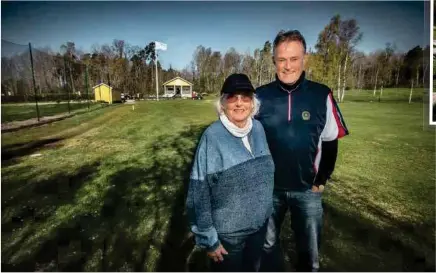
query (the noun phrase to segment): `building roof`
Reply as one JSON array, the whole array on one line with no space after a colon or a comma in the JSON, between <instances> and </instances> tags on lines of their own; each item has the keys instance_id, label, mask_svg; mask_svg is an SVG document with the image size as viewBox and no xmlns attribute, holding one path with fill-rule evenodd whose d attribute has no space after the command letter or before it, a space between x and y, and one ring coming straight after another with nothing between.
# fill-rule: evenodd
<instances>
[{"instance_id":1,"label":"building roof","mask_svg":"<svg viewBox=\"0 0 436 273\"><path fill-rule=\"evenodd\" d=\"M111 89L112 89L112 87L104 83L101 83L97 85L91 88L94 89L102 85L104 85Z\"/></svg>"},{"instance_id":2,"label":"building roof","mask_svg":"<svg viewBox=\"0 0 436 273\"><path fill-rule=\"evenodd\" d=\"M180 83L180 81L186 83L187 86L193 86L193 84L186 80L180 77L176 77L172 79L162 84L164 85L162 86L169 85L169 83L174 82L172 81L176 82L178 81ZM181 85L179 84L175 84L176 85ZM171 84L171 85L175 85L173 84Z\"/></svg>"}]
</instances>

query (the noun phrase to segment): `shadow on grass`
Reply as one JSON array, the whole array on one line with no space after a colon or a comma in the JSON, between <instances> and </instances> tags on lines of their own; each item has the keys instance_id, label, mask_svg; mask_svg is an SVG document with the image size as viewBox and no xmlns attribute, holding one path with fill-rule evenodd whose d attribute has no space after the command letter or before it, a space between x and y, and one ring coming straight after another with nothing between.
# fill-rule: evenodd
<instances>
[{"instance_id":1,"label":"shadow on grass","mask_svg":"<svg viewBox=\"0 0 436 273\"><path fill-rule=\"evenodd\" d=\"M117 171L104 177L106 189L101 188L101 197L94 207L80 207L76 204L78 195L78 190L102 175L95 175L98 164L84 167L76 171L74 176L57 175L40 182L30 181L7 181L14 187L2 189L2 199L11 200L5 205L12 220L2 223L2 234L9 238L8 242L14 241L8 247L2 248L2 268L9 271L185 271L186 261L194 246L189 233L185 212L185 202L192 161L199 138L206 126L192 126L177 134L161 136L157 138L144 154L147 159L145 165L143 158L132 158L125 162L116 162L113 166ZM77 213L63 217L55 228L46 235L38 236L31 253L26 253L25 245L30 245L35 233L55 215L62 204L76 205Z\"/></svg>"},{"instance_id":2,"label":"shadow on grass","mask_svg":"<svg viewBox=\"0 0 436 273\"><path fill-rule=\"evenodd\" d=\"M74 175L59 174L40 181L25 180L13 181L7 181L7 183L2 183L2 235L8 237L10 233L14 232L19 235L15 239L15 243L9 247L2 247L2 269L6 271L36 271L35 264L45 261L50 254L57 250L58 238L65 238L66 234L62 234L63 229L58 230L60 236L43 244L39 251L29 256L24 260L16 264L12 264L6 261L4 257L9 257L16 253L26 251L21 244L31 237L37 231L38 225L46 223L59 206L73 202L75 194L83 185L86 181L90 180L96 171L99 165L95 163L91 165L86 165L77 170Z\"/></svg>"},{"instance_id":3,"label":"shadow on grass","mask_svg":"<svg viewBox=\"0 0 436 273\"><path fill-rule=\"evenodd\" d=\"M404 230L404 224L390 218L390 223L394 228L379 228L374 222L364 218L360 214L347 211L347 206L352 205L344 202L342 208L335 207L324 201L324 225L321 249L321 271L331 272L336 271L434 271L434 243L421 241L418 234L412 230ZM294 271L297 260L293 234L290 225L290 217L287 216L283 226L281 239L285 255L287 271ZM419 244L423 243L422 248L428 248L430 254L415 248L408 243L413 240ZM376 218L386 217L378 211L371 211ZM431 258L426 261L426 256ZM431 231L430 226L427 232Z\"/></svg>"},{"instance_id":4,"label":"shadow on grass","mask_svg":"<svg viewBox=\"0 0 436 273\"><path fill-rule=\"evenodd\" d=\"M111 225L111 234L120 234L116 226L121 226L125 230L134 230L146 223L145 229L138 232L135 239L127 234L122 240L116 240L116 246L113 245L115 235L110 235L105 239L102 266L102 271L117 271L121 269L132 271L185 271L186 261L194 246L192 239L189 235L188 225L185 213L185 203L191 168L191 164L199 138L207 126L191 126L186 130L176 135L157 137L149 152L153 159L151 165L146 168L133 167L117 173L111 180L115 187L111 194L107 194L101 215L109 215L118 223ZM108 249L116 249L116 251L108 251Z\"/></svg>"},{"instance_id":5,"label":"shadow on grass","mask_svg":"<svg viewBox=\"0 0 436 273\"><path fill-rule=\"evenodd\" d=\"M25 143L20 143L4 146L2 148L2 165L10 165L16 163L15 158L25 156L33 153L40 149L47 147L52 147L55 145L59 145L59 142L63 140L62 138L50 138L46 139L42 139Z\"/></svg>"},{"instance_id":6,"label":"shadow on grass","mask_svg":"<svg viewBox=\"0 0 436 273\"><path fill-rule=\"evenodd\" d=\"M43 139L35 141L24 143L20 143L4 146L1 148L2 164L7 163L12 163L8 161L15 158L25 156L33 153L41 148L48 147L59 144L59 142L64 139L60 138L50 138L48 139Z\"/></svg>"},{"instance_id":7,"label":"shadow on grass","mask_svg":"<svg viewBox=\"0 0 436 273\"><path fill-rule=\"evenodd\" d=\"M204 263L204 256L195 257L188 262L188 259L193 250L195 243L193 238L190 234L185 208L185 204L189 185L190 175L192 167L192 160L195 154L196 149L196 145L191 147L191 149L187 151L185 149L185 145L176 140L173 147L175 147L177 154L183 154L185 159L184 161L185 169L181 177L183 180L183 189L178 192L172 207L172 212L167 235L161 253L160 259L156 270L162 272L187 271L207 271L207 264ZM203 132L207 126L198 126L194 127L180 135L181 138L194 138L197 145Z\"/></svg>"},{"instance_id":8,"label":"shadow on grass","mask_svg":"<svg viewBox=\"0 0 436 273\"><path fill-rule=\"evenodd\" d=\"M385 213L379 209L375 210L369 206L364 209L372 213L376 219L382 219L391 226L383 228L377 226L370 220L355 214L350 215L344 208L340 209L332 206L326 203L324 206L326 213L325 244L325 254L331 262L324 270L370 271L435 271L434 256L434 242L422 240L422 231L427 233L431 231L431 224L425 225L427 227L420 227L390 218L386 218ZM338 238L348 245L348 251L345 249L338 248Z\"/></svg>"},{"instance_id":9,"label":"shadow on grass","mask_svg":"<svg viewBox=\"0 0 436 273\"><path fill-rule=\"evenodd\" d=\"M7 271L208 271L207 261L203 252L194 252L194 239L190 236L185 210L185 203L192 161L199 138L207 126L192 126L172 135L163 135L154 140L152 145L144 148L144 154L138 158L133 157L121 162L114 162L112 158L86 165L75 171L73 175L57 174L40 181L9 175L2 184L2 268ZM398 229L382 229L352 210L347 210L353 205L338 196L341 208L325 202L325 221L323 241L321 252L321 270L329 271L434 271L434 262L426 255L409 244L409 240L418 241L425 249L434 249L434 245L419 233L427 233L435 225L429 224L423 227L417 227L391 218L381 210L368 204L364 208L378 219L382 219ZM287 258L287 270L293 271L296 257L288 216L283 228L282 240ZM98 200L90 205L77 204L78 192L86 186L92 186L96 178L105 181L90 194ZM71 205L75 210L74 214L57 215L61 205ZM57 219L57 226L45 235L40 229L51 224L52 219ZM33 146L35 150L48 143ZM35 238L34 233L41 234Z\"/></svg>"},{"instance_id":10,"label":"shadow on grass","mask_svg":"<svg viewBox=\"0 0 436 273\"><path fill-rule=\"evenodd\" d=\"M2 186L2 268L7 271L208 271L207 260L204 253L194 251L194 242L190 234L185 213L185 203L192 161L199 138L207 126L192 126L172 135L163 135L154 140L152 145L144 148L143 155L119 162L112 158L86 165L75 171L73 175L57 174L41 181L29 180L10 175ZM335 271L393 271L434 270L434 261L427 261L426 256L409 245L406 238L398 238L396 230L381 229L372 222L348 211L349 203L341 201L344 207L335 207L328 203L324 204L325 210L325 224L322 251L322 270ZM282 234L283 246L287 255L287 269L292 271L296 256L288 219L284 225ZM395 222L380 211L367 207L372 214L389 222L411 236L413 240L418 240L417 229ZM96 199L89 205L77 201L85 193ZM58 215L61 205L70 205L75 213ZM45 234L39 230L51 224L52 219L60 222ZM81 191L87 186L96 188L92 192ZM426 248L434 248L432 244L423 242ZM95 186L97 179L103 185Z\"/></svg>"}]
</instances>

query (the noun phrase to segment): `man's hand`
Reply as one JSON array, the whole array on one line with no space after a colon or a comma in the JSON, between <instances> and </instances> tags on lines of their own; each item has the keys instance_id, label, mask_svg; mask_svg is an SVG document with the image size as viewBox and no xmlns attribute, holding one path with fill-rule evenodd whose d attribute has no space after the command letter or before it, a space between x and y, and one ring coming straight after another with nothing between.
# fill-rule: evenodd
<instances>
[{"instance_id":1,"label":"man's hand","mask_svg":"<svg viewBox=\"0 0 436 273\"><path fill-rule=\"evenodd\" d=\"M324 190L324 185L321 185L317 186L313 185L312 188L312 192L317 192L322 193Z\"/></svg>"},{"instance_id":2,"label":"man's hand","mask_svg":"<svg viewBox=\"0 0 436 273\"><path fill-rule=\"evenodd\" d=\"M220 244L218 248L214 251L210 252L207 252L207 254L210 258L214 260L214 262L220 262L224 260L223 255L227 255L228 253L221 244Z\"/></svg>"}]
</instances>

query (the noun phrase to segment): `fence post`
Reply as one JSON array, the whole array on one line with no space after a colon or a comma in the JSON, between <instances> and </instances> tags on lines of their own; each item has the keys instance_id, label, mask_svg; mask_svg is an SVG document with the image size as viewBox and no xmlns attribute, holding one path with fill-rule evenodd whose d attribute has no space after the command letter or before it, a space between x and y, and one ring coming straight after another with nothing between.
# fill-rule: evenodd
<instances>
[{"instance_id":1,"label":"fence post","mask_svg":"<svg viewBox=\"0 0 436 273\"><path fill-rule=\"evenodd\" d=\"M85 85L86 91L87 101L87 105L89 111L89 100L88 85L88 66L89 65L85 64L86 68L85 66Z\"/></svg>"},{"instance_id":2,"label":"fence post","mask_svg":"<svg viewBox=\"0 0 436 273\"><path fill-rule=\"evenodd\" d=\"M33 62L33 58L31 46L31 43L29 43L29 49L31 65L32 76L33 82L34 92L35 102L37 114L37 119L39 123L40 120L40 116L38 102L37 97L36 84L34 72Z\"/></svg>"},{"instance_id":3,"label":"fence post","mask_svg":"<svg viewBox=\"0 0 436 273\"><path fill-rule=\"evenodd\" d=\"M64 86L66 86L67 79L66 72L66 57L64 56L64 82ZM69 114L71 113L70 104L70 99L69 88L66 88L68 96L68 110ZM70 72L71 74L71 71Z\"/></svg>"}]
</instances>

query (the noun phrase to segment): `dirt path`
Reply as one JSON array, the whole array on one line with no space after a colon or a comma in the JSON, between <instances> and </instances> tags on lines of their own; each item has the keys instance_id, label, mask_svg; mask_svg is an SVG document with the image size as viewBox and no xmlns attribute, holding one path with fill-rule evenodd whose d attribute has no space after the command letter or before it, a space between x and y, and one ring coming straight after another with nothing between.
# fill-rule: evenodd
<instances>
[{"instance_id":1,"label":"dirt path","mask_svg":"<svg viewBox=\"0 0 436 273\"><path fill-rule=\"evenodd\" d=\"M76 110L70 113L64 113L56 115L41 117L39 123L37 119L38 118L34 118L26 120L20 121L6 122L1 124L1 131L2 133L16 131L21 129L28 128L36 126L39 126L53 122L65 119L66 118L72 117L76 115L101 109L103 109L99 107L96 107L89 110L85 108Z\"/></svg>"},{"instance_id":2,"label":"dirt path","mask_svg":"<svg viewBox=\"0 0 436 273\"><path fill-rule=\"evenodd\" d=\"M61 120L75 115L78 113L73 113L69 114L61 114L50 116L45 117L41 117L39 122L36 117L34 118L22 121L16 121L4 123L1 124L1 131L4 132L9 132L31 127L36 126L38 126L52 122Z\"/></svg>"}]
</instances>

